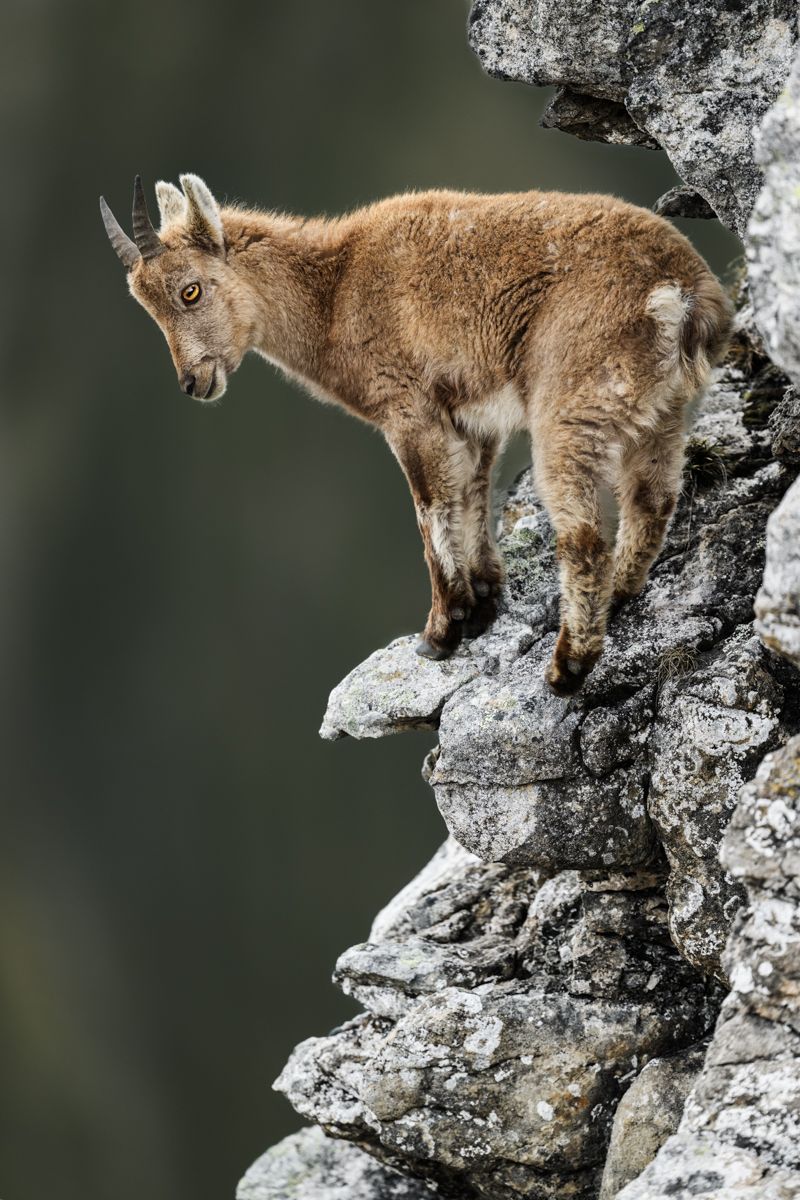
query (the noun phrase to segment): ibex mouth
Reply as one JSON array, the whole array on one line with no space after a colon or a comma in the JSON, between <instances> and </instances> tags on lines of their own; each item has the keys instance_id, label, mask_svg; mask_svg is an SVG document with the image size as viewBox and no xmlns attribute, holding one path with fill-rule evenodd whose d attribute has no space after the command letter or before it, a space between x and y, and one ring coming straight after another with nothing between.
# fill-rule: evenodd
<instances>
[{"instance_id":1,"label":"ibex mouth","mask_svg":"<svg viewBox=\"0 0 800 1200\"><path fill-rule=\"evenodd\" d=\"M228 373L225 364L220 360L214 360L209 355L193 366L189 377L192 383L192 389L183 388L199 402L207 402L219 399L226 390Z\"/></svg>"},{"instance_id":2,"label":"ibex mouth","mask_svg":"<svg viewBox=\"0 0 800 1200\"><path fill-rule=\"evenodd\" d=\"M211 379L207 390L202 399L207 400L211 398L215 390L217 378L217 372L215 367L212 373Z\"/></svg>"}]
</instances>

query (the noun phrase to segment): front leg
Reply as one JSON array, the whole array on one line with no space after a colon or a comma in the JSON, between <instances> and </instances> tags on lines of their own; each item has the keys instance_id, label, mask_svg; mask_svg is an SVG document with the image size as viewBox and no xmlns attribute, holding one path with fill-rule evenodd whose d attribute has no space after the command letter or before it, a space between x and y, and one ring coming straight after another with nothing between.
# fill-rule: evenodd
<instances>
[{"instance_id":1,"label":"front leg","mask_svg":"<svg viewBox=\"0 0 800 1200\"><path fill-rule=\"evenodd\" d=\"M422 637L416 648L418 654L434 659L447 658L461 641L465 631L465 623L472 611L475 600L463 562L456 553L458 540L455 534L461 519L459 505L450 499L439 497L428 503L419 503L415 496L415 507L431 583L431 607Z\"/></svg>"},{"instance_id":2,"label":"front leg","mask_svg":"<svg viewBox=\"0 0 800 1200\"><path fill-rule=\"evenodd\" d=\"M438 412L423 408L414 419L405 418L386 431L387 439L406 476L413 498L431 584L431 607L417 653L435 659L448 658L464 636L465 624L476 602L463 546L464 497L465 479L474 472L474 455L469 445Z\"/></svg>"},{"instance_id":3,"label":"front leg","mask_svg":"<svg viewBox=\"0 0 800 1200\"><path fill-rule=\"evenodd\" d=\"M492 470L498 451L498 441L494 437L472 438L470 443L475 464L474 471L464 487L462 533L465 558L476 603L465 627L465 633L472 637L480 635L493 623L497 614L497 605L505 575L502 560L497 549L492 527L492 497L491 490Z\"/></svg>"}]
</instances>

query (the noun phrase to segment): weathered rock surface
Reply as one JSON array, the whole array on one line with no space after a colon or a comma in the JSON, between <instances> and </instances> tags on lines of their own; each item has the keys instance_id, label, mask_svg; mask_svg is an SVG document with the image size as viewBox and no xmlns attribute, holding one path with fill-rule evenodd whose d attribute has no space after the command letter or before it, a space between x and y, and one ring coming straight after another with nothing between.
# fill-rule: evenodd
<instances>
[{"instance_id":1,"label":"weathered rock surface","mask_svg":"<svg viewBox=\"0 0 800 1200\"><path fill-rule=\"evenodd\" d=\"M617 1107L598 1200L611 1200L629 1182L637 1177L650 1163L667 1138L677 1130L683 1114L685 1101L703 1065L706 1047L702 1044L667 1058L656 1058L647 1063L625 1094Z\"/></svg>"},{"instance_id":2,"label":"weathered rock surface","mask_svg":"<svg viewBox=\"0 0 800 1200\"><path fill-rule=\"evenodd\" d=\"M773 459L772 442L789 439L794 409L785 399L786 381L763 362L744 329L737 360L720 373L694 426L685 490L664 551L643 593L612 622L605 654L577 698L567 701L552 696L542 679L557 627L558 583L550 524L526 473L512 491L503 511L501 545L508 573L504 613L493 629L443 664L418 660L407 637L367 660L333 691L322 735L360 737L439 725L439 745L425 768L449 830L464 847L485 861L524 865L548 872L571 869L628 869L648 864L661 846L673 871L668 888L671 933L681 952L702 969L719 972L719 957L741 894L719 865L717 849L743 782L751 777L764 754L785 738L796 718L797 681L784 682L781 668L753 635L752 600L762 577L766 520L790 481L789 469Z\"/></svg>"},{"instance_id":3,"label":"weathered rock surface","mask_svg":"<svg viewBox=\"0 0 800 1200\"><path fill-rule=\"evenodd\" d=\"M748 229L747 252L749 280L759 324L764 336L769 354L795 381L800 381L800 58L796 58L787 82L774 105L766 114L757 141L757 160L764 172L764 185L758 197Z\"/></svg>"},{"instance_id":4,"label":"weathered rock surface","mask_svg":"<svg viewBox=\"0 0 800 1200\"><path fill-rule=\"evenodd\" d=\"M729 873L747 888L747 906L740 912L724 958L733 988L725 1001L704 1065L687 1105L678 1131L639 1178L621 1193L623 1200L658 1200L662 1197L796 1197L800 1194L800 879L800 737L765 758L753 782L747 785L725 836L722 855Z\"/></svg>"},{"instance_id":5,"label":"weathered rock surface","mask_svg":"<svg viewBox=\"0 0 800 1200\"><path fill-rule=\"evenodd\" d=\"M659 215L671 217L681 217L699 219L713 219L717 216L704 197L690 188L683 186L677 186L670 189L661 196L653 206L653 211Z\"/></svg>"},{"instance_id":6,"label":"weathered rock surface","mask_svg":"<svg viewBox=\"0 0 800 1200\"><path fill-rule=\"evenodd\" d=\"M353 1145L329 1138L318 1128L308 1128L288 1137L261 1156L246 1173L237 1188L236 1200L430 1200L433 1194L425 1184L387 1168Z\"/></svg>"},{"instance_id":7,"label":"weathered rock surface","mask_svg":"<svg viewBox=\"0 0 800 1200\"><path fill-rule=\"evenodd\" d=\"M665 150L681 179L704 198L730 228L742 235L761 184L761 172L753 151L753 133L789 73L797 31L797 8L790 0L754 0L724 5L708 0L691 4L670 0L475 0L470 17L470 42L486 71L498 77L562 89L545 116L544 123L582 136L641 145L654 143Z\"/></svg>"},{"instance_id":8,"label":"weathered rock surface","mask_svg":"<svg viewBox=\"0 0 800 1200\"><path fill-rule=\"evenodd\" d=\"M609 144L635 145L656 150L659 144L643 130L638 127L622 104L613 100L596 98L577 93L567 88L559 88L542 116L542 125L549 128L556 128L584 140L603 142Z\"/></svg>"},{"instance_id":9,"label":"weathered rock surface","mask_svg":"<svg viewBox=\"0 0 800 1200\"><path fill-rule=\"evenodd\" d=\"M444 1197L553 1197L594 1195L599 1184L612 1117L621 1092L647 1059L687 1046L714 1021L718 992L677 954L670 942L660 873L560 873L542 884L531 868L481 863L449 845L422 875L425 882L404 894L376 924L369 943L349 949L337 963L336 978L368 1011L325 1038L312 1038L298 1047L277 1083L298 1110L331 1133L355 1141L385 1161L435 1181Z\"/></svg>"},{"instance_id":10,"label":"weathered rock surface","mask_svg":"<svg viewBox=\"0 0 800 1200\"><path fill-rule=\"evenodd\" d=\"M783 736L780 715L784 691L765 668L767 656L747 625L700 668L664 686L661 699L662 718L655 723L651 747L653 757L648 807L672 868L668 885L673 939L690 961L706 970L716 971L732 920L743 898L740 890L721 868L718 858L720 838L734 810L743 781L752 775L764 753Z\"/></svg>"},{"instance_id":11,"label":"weathered rock surface","mask_svg":"<svg viewBox=\"0 0 800 1200\"><path fill-rule=\"evenodd\" d=\"M800 667L800 481L795 481L769 520L767 527L766 565L762 585L756 599L757 630L763 641L769 648L783 655L796 665Z\"/></svg>"}]
</instances>

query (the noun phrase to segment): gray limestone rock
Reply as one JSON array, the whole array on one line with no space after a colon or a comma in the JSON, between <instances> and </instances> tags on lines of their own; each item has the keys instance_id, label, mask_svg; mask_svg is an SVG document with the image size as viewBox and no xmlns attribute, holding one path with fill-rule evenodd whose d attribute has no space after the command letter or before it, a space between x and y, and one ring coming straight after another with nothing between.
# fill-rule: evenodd
<instances>
[{"instance_id":1,"label":"gray limestone rock","mask_svg":"<svg viewBox=\"0 0 800 1200\"><path fill-rule=\"evenodd\" d=\"M785 87L765 117L757 141L757 160L764 172L764 185L758 197L747 232L747 258L751 290L758 321L771 357L796 380L800 382L800 58L796 58Z\"/></svg>"},{"instance_id":2,"label":"gray limestone rock","mask_svg":"<svg viewBox=\"0 0 800 1200\"><path fill-rule=\"evenodd\" d=\"M795 470L800 469L800 391L795 387L790 387L779 404L774 408L769 419L769 425L771 433L771 450L774 457L779 461Z\"/></svg>"},{"instance_id":3,"label":"gray limestone rock","mask_svg":"<svg viewBox=\"0 0 800 1200\"><path fill-rule=\"evenodd\" d=\"M754 779L745 789L723 841L722 860L726 870L746 888L747 904L740 913L725 952L725 965L733 987L723 1006L701 1073L688 1100L679 1129L640 1177L620 1194L624 1200L660 1200L661 1196L782 1200L800 1195L800 877L800 738L796 737L764 759Z\"/></svg>"},{"instance_id":4,"label":"gray limestone rock","mask_svg":"<svg viewBox=\"0 0 800 1200\"><path fill-rule=\"evenodd\" d=\"M746 1148L733 1145L720 1146L712 1137L704 1135L677 1134L667 1141L650 1167L618 1194L617 1200L796 1200L800 1192L800 1182L795 1172L773 1169L762 1163Z\"/></svg>"},{"instance_id":5,"label":"gray limestone rock","mask_svg":"<svg viewBox=\"0 0 800 1200\"><path fill-rule=\"evenodd\" d=\"M349 676L346 681L331 693L320 736L328 740L335 740L349 734L360 737L378 737L405 729L434 729L444 703L458 688L478 674L478 663L461 650L447 661L435 663L415 654L416 638L407 636L398 639L387 647L377 651Z\"/></svg>"},{"instance_id":6,"label":"gray limestone rock","mask_svg":"<svg viewBox=\"0 0 800 1200\"><path fill-rule=\"evenodd\" d=\"M236 1200L431 1200L433 1193L423 1182L402 1175L379 1163L372 1157L351 1144L326 1137L322 1130L316 1127L305 1129L286 1138L261 1156L250 1168L240 1182L236 1192Z\"/></svg>"},{"instance_id":7,"label":"gray limestone rock","mask_svg":"<svg viewBox=\"0 0 800 1200\"><path fill-rule=\"evenodd\" d=\"M761 174L753 156L753 129L776 95L789 70L797 37L797 8L790 0L758 0L732 5L703 0L689 4L675 0L661 0L655 4L639 3L625 50L633 76L625 102L636 123L654 137L666 152L679 177L706 198L722 221L741 236L761 185Z\"/></svg>"},{"instance_id":8,"label":"gray limestone rock","mask_svg":"<svg viewBox=\"0 0 800 1200\"><path fill-rule=\"evenodd\" d=\"M567 88L559 88L541 116L541 124L547 128L555 128L584 140L620 145L631 145L652 149L658 149L658 142L637 126L623 104L617 101L582 95Z\"/></svg>"},{"instance_id":9,"label":"gray limestone rock","mask_svg":"<svg viewBox=\"0 0 800 1200\"><path fill-rule=\"evenodd\" d=\"M612 1200L627 1183L634 1179L648 1166L668 1137L676 1131L682 1117L686 1099L702 1067L706 1046L701 1045L667 1058L656 1058L647 1063L623 1097L616 1110L600 1193L597 1200Z\"/></svg>"},{"instance_id":10,"label":"gray limestone rock","mask_svg":"<svg viewBox=\"0 0 800 1200\"><path fill-rule=\"evenodd\" d=\"M761 184L761 172L753 153L753 131L780 90L790 68L796 36L797 10L791 0L747 0L735 5L702 0L692 4L668 0L474 0L470 18L470 42L485 69L494 76L543 86L552 85L580 94L583 117L576 120L574 105L550 106L546 123L586 137L596 128L600 140L636 141L642 134L665 150L681 179L704 198L730 228L742 235ZM594 124L590 115L590 96L601 101ZM605 115L608 101L617 105L612 119ZM608 136L612 130L623 130L622 137ZM618 114L621 107L629 114L625 120Z\"/></svg>"},{"instance_id":11,"label":"gray limestone rock","mask_svg":"<svg viewBox=\"0 0 800 1200\"><path fill-rule=\"evenodd\" d=\"M735 807L743 781L751 776L766 751L777 745L783 734L780 718L784 691L766 670L767 655L748 627L742 627L703 667L665 685L662 695L663 720L657 721L651 745L652 761L648 807L672 868L668 888L671 934L688 960L707 971L717 971L731 921L743 898L740 890L718 862L719 841Z\"/></svg>"},{"instance_id":12,"label":"gray limestone rock","mask_svg":"<svg viewBox=\"0 0 800 1200\"><path fill-rule=\"evenodd\" d=\"M659 215L671 217L680 217L696 219L714 219L716 214L706 200L698 193L684 186L677 186L670 189L659 198L653 206L653 211Z\"/></svg>"},{"instance_id":13,"label":"gray limestone rock","mask_svg":"<svg viewBox=\"0 0 800 1200\"><path fill-rule=\"evenodd\" d=\"M796 666L800 666L800 480L794 483L770 518L767 527L766 565L761 588L756 598L757 631L766 645L786 657Z\"/></svg>"},{"instance_id":14,"label":"gray limestone rock","mask_svg":"<svg viewBox=\"0 0 800 1200\"><path fill-rule=\"evenodd\" d=\"M648 1059L689 1046L710 1025L716 1010L717 992L676 953L669 940L660 873L560 873L543 883L531 868L484 864L447 848L423 874L424 881L393 903L368 942L345 953L337 965L337 981L368 1010L329 1036L309 1039L297 1048L276 1085L301 1114L318 1122L326 1131L357 1142L389 1164L426 1176L447 1197L592 1197L598 1186L615 1106L626 1086Z\"/></svg>"}]
</instances>

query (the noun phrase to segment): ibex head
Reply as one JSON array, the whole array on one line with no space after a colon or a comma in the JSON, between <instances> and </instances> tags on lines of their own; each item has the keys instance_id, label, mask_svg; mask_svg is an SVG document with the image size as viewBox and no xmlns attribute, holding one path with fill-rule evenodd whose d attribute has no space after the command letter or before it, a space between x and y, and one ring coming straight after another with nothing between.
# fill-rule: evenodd
<instances>
[{"instance_id":1,"label":"ibex head","mask_svg":"<svg viewBox=\"0 0 800 1200\"><path fill-rule=\"evenodd\" d=\"M151 223L140 176L135 176L131 240L124 232L101 196L99 205L110 242L128 272L130 293L149 312L166 337L182 390L202 401L217 400L226 390L227 378L238 366L251 343L253 303L248 290L227 262L221 209L207 186L197 175L185 174L180 179L183 190L163 181L156 185L161 222L158 233Z\"/></svg>"}]
</instances>

